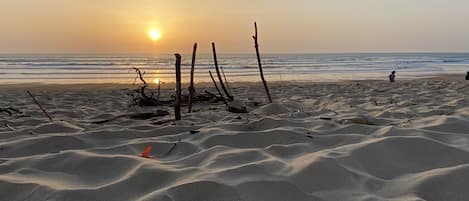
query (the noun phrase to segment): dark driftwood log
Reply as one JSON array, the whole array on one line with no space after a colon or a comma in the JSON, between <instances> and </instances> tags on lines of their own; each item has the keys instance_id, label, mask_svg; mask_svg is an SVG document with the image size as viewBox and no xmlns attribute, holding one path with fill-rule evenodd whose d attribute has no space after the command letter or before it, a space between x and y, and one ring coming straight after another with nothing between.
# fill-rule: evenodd
<instances>
[{"instance_id":1,"label":"dark driftwood log","mask_svg":"<svg viewBox=\"0 0 469 201\"><path fill-rule=\"evenodd\" d=\"M222 97L220 97L208 91L205 91L205 93L213 98L215 98L215 99L224 103L227 104L227 101Z\"/></svg>"},{"instance_id":2,"label":"dark driftwood log","mask_svg":"<svg viewBox=\"0 0 469 201\"><path fill-rule=\"evenodd\" d=\"M175 104L175 119L177 120L181 120L181 109L180 111L181 103L181 55L179 54L175 54L176 60L175 68L176 74L176 85Z\"/></svg>"},{"instance_id":3,"label":"dark driftwood log","mask_svg":"<svg viewBox=\"0 0 469 201\"><path fill-rule=\"evenodd\" d=\"M234 113L248 113L246 106L245 106L239 102L236 101L232 101L234 102L230 102L227 106L228 106L228 111Z\"/></svg>"},{"instance_id":4,"label":"dark driftwood log","mask_svg":"<svg viewBox=\"0 0 469 201\"><path fill-rule=\"evenodd\" d=\"M258 37L258 33L257 24L256 22L254 23L255 29L255 34L253 37L255 45L257 59L260 73L261 79L263 83L266 93L269 103L272 103L272 100L270 92L266 81L264 77L263 71L262 64L259 51Z\"/></svg>"},{"instance_id":5,"label":"dark driftwood log","mask_svg":"<svg viewBox=\"0 0 469 201\"><path fill-rule=\"evenodd\" d=\"M166 111L160 110L155 111L157 112L151 113L142 113L126 114L118 115L109 119L91 122L91 123L96 124L101 124L106 123L122 118L128 118L136 120L145 120L150 119L156 117L160 117L169 115L170 113Z\"/></svg>"},{"instance_id":6,"label":"dark driftwood log","mask_svg":"<svg viewBox=\"0 0 469 201\"><path fill-rule=\"evenodd\" d=\"M217 74L218 79L220 83L221 87L228 98L231 102L233 100L233 96L231 95L230 94L225 85L222 78L218 64L216 50L215 43L212 43L212 48L214 61Z\"/></svg>"},{"instance_id":7,"label":"dark driftwood log","mask_svg":"<svg viewBox=\"0 0 469 201\"><path fill-rule=\"evenodd\" d=\"M46 115L51 122L53 121L53 119L51 115L49 115L49 114L38 101L30 91L27 91L27 92L31 98L32 98L36 105L38 105L38 106L42 111L45 115L45 117Z\"/></svg>"},{"instance_id":8,"label":"dark driftwood log","mask_svg":"<svg viewBox=\"0 0 469 201\"><path fill-rule=\"evenodd\" d=\"M196 59L197 43L195 43L193 48L192 59L191 68L190 81L189 92L188 109L188 113L192 113L192 107L193 99L195 92L194 83L194 79L195 63Z\"/></svg>"}]
</instances>

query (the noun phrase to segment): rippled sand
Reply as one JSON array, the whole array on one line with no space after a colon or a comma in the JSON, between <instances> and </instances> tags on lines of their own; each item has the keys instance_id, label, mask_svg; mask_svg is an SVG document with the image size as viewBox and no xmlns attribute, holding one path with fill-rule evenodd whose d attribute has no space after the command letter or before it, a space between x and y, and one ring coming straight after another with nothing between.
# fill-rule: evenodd
<instances>
[{"instance_id":1,"label":"rippled sand","mask_svg":"<svg viewBox=\"0 0 469 201\"><path fill-rule=\"evenodd\" d=\"M36 201L55 200L59 201L106 200L120 201L137 200L192 201L241 201L366 200L405 200L448 201L469 199L469 172L469 82L440 78L398 82L392 85L383 81L362 81L335 83L275 83L271 85L276 104L256 104L264 101L263 87L241 82L233 86L234 96L247 103L250 114L234 114L226 111L222 104L195 104L196 113L183 115L182 121L160 125L151 124L161 119L140 120L122 119L99 125L90 122L109 118L123 113L153 111L157 108L128 108L127 86L42 86L20 85L0 87L0 107L14 107L24 112L25 117L10 117L5 113L0 113L0 201L32 200ZM23 89L32 89L44 106L58 121L50 123ZM150 159L139 156L146 146L153 146ZM167 89L162 96L168 97L171 90ZM176 142L175 148L169 152Z\"/></svg>"}]
</instances>

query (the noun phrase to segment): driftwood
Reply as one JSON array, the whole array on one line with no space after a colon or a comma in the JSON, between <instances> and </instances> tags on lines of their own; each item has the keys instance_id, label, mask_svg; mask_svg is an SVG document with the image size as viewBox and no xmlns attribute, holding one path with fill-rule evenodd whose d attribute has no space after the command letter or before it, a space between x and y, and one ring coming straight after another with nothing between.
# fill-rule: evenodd
<instances>
[{"instance_id":1,"label":"driftwood","mask_svg":"<svg viewBox=\"0 0 469 201\"><path fill-rule=\"evenodd\" d=\"M5 128L6 127L12 131L16 131L17 130L8 124L5 124Z\"/></svg>"},{"instance_id":2,"label":"driftwood","mask_svg":"<svg viewBox=\"0 0 469 201\"><path fill-rule=\"evenodd\" d=\"M178 140L178 142L174 143L171 148L170 148L168 152L165 153L165 155L167 155L171 154L171 153L176 147L181 140Z\"/></svg>"},{"instance_id":3,"label":"driftwood","mask_svg":"<svg viewBox=\"0 0 469 201\"><path fill-rule=\"evenodd\" d=\"M154 125L163 125L161 124L171 123L177 121L174 119L164 119L166 120L162 120L151 123Z\"/></svg>"},{"instance_id":4,"label":"driftwood","mask_svg":"<svg viewBox=\"0 0 469 201\"><path fill-rule=\"evenodd\" d=\"M217 91L220 96L219 98L223 99L223 103L224 101L226 104L226 99L224 97L222 93L218 87L218 86L215 80L211 71L209 71L209 74L214 85Z\"/></svg>"},{"instance_id":5,"label":"driftwood","mask_svg":"<svg viewBox=\"0 0 469 201\"><path fill-rule=\"evenodd\" d=\"M38 106L42 111L45 115L45 117L46 115L51 122L53 121L53 119L51 115L49 115L49 114L38 101L30 91L27 91L27 92L31 98L32 98L36 105L38 105Z\"/></svg>"},{"instance_id":6,"label":"driftwood","mask_svg":"<svg viewBox=\"0 0 469 201\"><path fill-rule=\"evenodd\" d=\"M210 98L215 98L215 99L224 103L227 104L226 99L225 99L222 97L217 96L214 94L208 91L206 91L204 92L212 97Z\"/></svg>"},{"instance_id":7,"label":"driftwood","mask_svg":"<svg viewBox=\"0 0 469 201\"><path fill-rule=\"evenodd\" d=\"M245 107L242 103L235 101L231 101L233 102L228 103L227 107L229 107L226 109L230 112L235 113L248 113L246 106Z\"/></svg>"},{"instance_id":8,"label":"driftwood","mask_svg":"<svg viewBox=\"0 0 469 201\"><path fill-rule=\"evenodd\" d=\"M270 92L266 81L264 77L263 71L262 64L259 51L258 37L258 33L257 24L256 22L254 23L255 29L255 34L253 37L255 45L257 59L260 73L261 79L263 83L265 90L269 103L272 103L272 100Z\"/></svg>"},{"instance_id":9,"label":"driftwood","mask_svg":"<svg viewBox=\"0 0 469 201\"><path fill-rule=\"evenodd\" d=\"M193 97L195 93L194 83L194 79L195 63L196 59L197 43L195 43L193 49L192 59L190 77L190 85L188 89L189 91L188 109L188 113L192 113L192 109Z\"/></svg>"},{"instance_id":10,"label":"driftwood","mask_svg":"<svg viewBox=\"0 0 469 201\"><path fill-rule=\"evenodd\" d=\"M181 120L181 55L179 54L175 54L176 60L175 66L176 80L176 88L174 110L175 108L175 119L177 120Z\"/></svg>"},{"instance_id":11,"label":"driftwood","mask_svg":"<svg viewBox=\"0 0 469 201\"><path fill-rule=\"evenodd\" d=\"M13 114L14 113L19 114L23 114L20 110L10 107L6 108L0 108L0 112L2 113L6 113L9 115L7 116L12 116Z\"/></svg>"},{"instance_id":12,"label":"driftwood","mask_svg":"<svg viewBox=\"0 0 469 201\"><path fill-rule=\"evenodd\" d=\"M225 85L222 78L218 64L216 50L215 43L212 43L213 58L214 58L215 67L218 79L220 83L220 85L222 89L230 101L234 100L232 94L231 96Z\"/></svg>"},{"instance_id":13,"label":"driftwood","mask_svg":"<svg viewBox=\"0 0 469 201\"><path fill-rule=\"evenodd\" d=\"M223 66L220 66L222 74L224 78L224 81L226 84L227 89L230 94L232 93L231 88L227 79L226 76Z\"/></svg>"},{"instance_id":14,"label":"driftwood","mask_svg":"<svg viewBox=\"0 0 469 201\"><path fill-rule=\"evenodd\" d=\"M132 100L132 105L141 106L139 107L148 106L159 106L161 105L159 100L154 98L154 93L149 90L148 88L148 84L144 78L143 79L144 72L142 72L139 68L133 67L137 74L137 78L139 78L142 83L142 86L138 89L134 90L135 93L128 94L131 96ZM150 95L148 95L146 91L150 91Z\"/></svg>"},{"instance_id":15,"label":"driftwood","mask_svg":"<svg viewBox=\"0 0 469 201\"><path fill-rule=\"evenodd\" d=\"M122 118L127 118L137 120L145 120L150 119L156 117L160 117L169 115L170 113L166 111L160 110L155 111L157 112L151 113L142 113L124 114L113 117L109 119L92 122L90 123L97 124L101 124L110 122Z\"/></svg>"}]
</instances>

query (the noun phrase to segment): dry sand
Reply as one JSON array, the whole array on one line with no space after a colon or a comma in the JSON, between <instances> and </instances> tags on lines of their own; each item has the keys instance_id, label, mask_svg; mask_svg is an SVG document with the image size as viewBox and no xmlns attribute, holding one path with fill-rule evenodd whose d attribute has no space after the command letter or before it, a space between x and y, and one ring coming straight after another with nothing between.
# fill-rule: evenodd
<instances>
[{"instance_id":1,"label":"dry sand","mask_svg":"<svg viewBox=\"0 0 469 201\"><path fill-rule=\"evenodd\" d=\"M139 111L153 111L157 108L128 108L127 86L95 85L55 86L47 85L13 85L0 87L0 107L15 107L31 117L10 117L5 113L0 113L0 201L127 201L131 200L196 201L297 201L315 200L336 201L348 200L373 201L377 200L440 201L469 200L469 82L441 77L388 84L384 81L363 81L332 83L273 83L271 87L276 103L256 106L256 102L264 102L264 95L261 86L245 83L238 83L232 87L234 95L248 104L249 114L235 114L227 112L222 104L195 104L197 112L183 115L182 121L160 125L151 124L161 119L135 120L124 118L101 125L96 125L89 122L109 118L116 115ZM44 106L58 121L50 123L25 92L24 89L32 89ZM150 144L152 158L143 158L138 155ZM163 97L167 97L171 90L165 90ZM176 142L176 148L167 154Z\"/></svg>"}]
</instances>

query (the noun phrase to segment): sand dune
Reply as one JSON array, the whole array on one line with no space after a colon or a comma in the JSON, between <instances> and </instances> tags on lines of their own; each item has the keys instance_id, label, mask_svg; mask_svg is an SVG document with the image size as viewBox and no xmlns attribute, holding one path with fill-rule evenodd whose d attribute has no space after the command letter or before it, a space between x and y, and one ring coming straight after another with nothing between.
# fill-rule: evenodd
<instances>
[{"instance_id":1,"label":"sand dune","mask_svg":"<svg viewBox=\"0 0 469 201\"><path fill-rule=\"evenodd\" d=\"M21 89L9 86L0 90L0 107L15 107L24 112L24 117L12 117L0 112L0 201L99 200L125 201L129 200L196 201L315 201L334 201L341 200L364 201L393 200L460 201L469 199L469 115L469 83L438 78L400 82L391 85L381 81L364 81L333 83L274 83L271 88L277 103L257 106L249 103L263 101L262 87L242 82L233 87L233 93L248 105L249 114L233 114L225 111L224 106L216 104L196 105L196 113L183 115L182 121L160 125L151 124L159 118L145 120L119 119L105 124L97 125L90 122L136 111L152 111L156 108L129 108L125 88L99 87L52 88L36 87L33 91L57 121L49 122ZM151 158L139 157L146 146L152 146ZM171 93L169 88L163 95Z\"/></svg>"}]
</instances>

